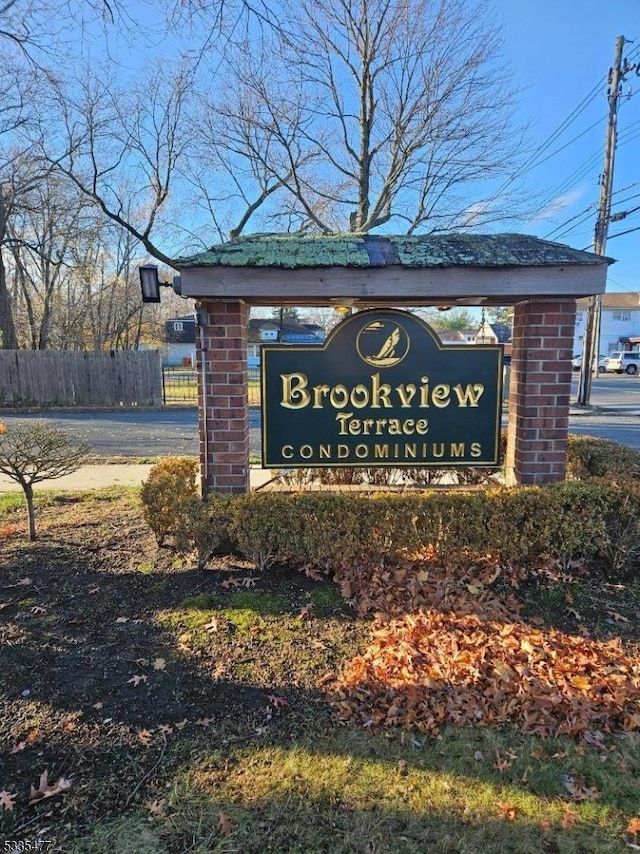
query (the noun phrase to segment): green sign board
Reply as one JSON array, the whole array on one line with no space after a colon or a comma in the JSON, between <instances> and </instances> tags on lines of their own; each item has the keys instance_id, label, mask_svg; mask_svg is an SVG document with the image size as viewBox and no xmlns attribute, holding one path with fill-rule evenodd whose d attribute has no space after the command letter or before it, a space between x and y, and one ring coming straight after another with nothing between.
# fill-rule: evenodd
<instances>
[{"instance_id":1,"label":"green sign board","mask_svg":"<svg viewBox=\"0 0 640 854\"><path fill-rule=\"evenodd\" d=\"M370 310L354 313L335 328L323 346L267 345L262 346L262 445L263 467L272 468L357 466L364 467L392 466L399 467L490 466L499 464L502 369L502 347L498 345L442 345L436 333L416 315L396 310Z\"/></svg>"}]
</instances>

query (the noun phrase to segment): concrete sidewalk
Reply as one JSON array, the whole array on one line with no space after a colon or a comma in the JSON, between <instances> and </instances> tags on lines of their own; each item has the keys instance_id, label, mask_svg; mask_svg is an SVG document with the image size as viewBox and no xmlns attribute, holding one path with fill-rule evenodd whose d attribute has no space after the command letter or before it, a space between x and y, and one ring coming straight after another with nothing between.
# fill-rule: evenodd
<instances>
[{"instance_id":1,"label":"concrete sidewalk","mask_svg":"<svg viewBox=\"0 0 640 854\"><path fill-rule=\"evenodd\" d=\"M103 464L82 466L79 470L69 475L56 479L44 480L35 485L37 490L48 489L64 491L75 491L90 490L112 486L139 486L149 475L152 464ZM275 472L252 466L250 470L250 478L251 488L255 489L265 484L275 476ZM0 475L0 493L21 491L21 486L4 475Z\"/></svg>"}]
</instances>

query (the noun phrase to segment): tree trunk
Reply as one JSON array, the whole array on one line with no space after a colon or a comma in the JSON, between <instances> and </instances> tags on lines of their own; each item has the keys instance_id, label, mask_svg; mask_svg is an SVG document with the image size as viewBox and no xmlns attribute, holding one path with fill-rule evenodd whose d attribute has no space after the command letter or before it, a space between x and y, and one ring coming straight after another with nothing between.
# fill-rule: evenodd
<instances>
[{"instance_id":1,"label":"tree trunk","mask_svg":"<svg viewBox=\"0 0 640 854\"><path fill-rule=\"evenodd\" d=\"M17 340L10 298L7 285L6 272L2 255L0 250L0 348L9 349L17 349Z\"/></svg>"},{"instance_id":2,"label":"tree trunk","mask_svg":"<svg viewBox=\"0 0 640 854\"><path fill-rule=\"evenodd\" d=\"M28 535L30 541L36 541L36 534L35 517L33 488L31 484L25 483L23 487L27 505L28 523Z\"/></svg>"}]
</instances>

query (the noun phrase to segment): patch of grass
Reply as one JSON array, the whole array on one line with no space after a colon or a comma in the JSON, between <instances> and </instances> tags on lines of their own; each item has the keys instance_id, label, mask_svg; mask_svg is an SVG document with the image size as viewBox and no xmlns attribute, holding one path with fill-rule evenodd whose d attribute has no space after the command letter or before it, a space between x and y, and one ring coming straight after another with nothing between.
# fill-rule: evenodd
<instances>
[{"instance_id":1,"label":"patch of grass","mask_svg":"<svg viewBox=\"0 0 640 854\"><path fill-rule=\"evenodd\" d=\"M345 729L325 732L290 743L244 747L223 756L219 752L191 762L177 777L161 805L166 817L158 822L169 851L186 840L199 840L195 851L290 852L390 852L434 852L438 854L505 854L541 854L552 851L570 854L620 851L624 849L626 820L609 802L609 781L616 776L614 765L606 765L594 751L580 753L572 742L553 742L545 752L538 740L515 734L452 730L435 739L421 739L405 734L391 738ZM572 803L560 792L548 791L545 780L549 767L553 781L570 772L590 780L599 775L602 788L599 801ZM511 766L502 772L495 768L494 751L514 757ZM637 780L629 779L629 795L638 798L639 788ZM223 836L220 817L223 812L227 822ZM525 786L521 775L529 768ZM74 852L94 851L79 847Z\"/></svg>"},{"instance_id":2,"label":"patch of grass","mask_svg":"<svg viewBox=\"0 0 640 854\"><path fill-rule=\"evenodd\" d=\"M180 604L179 608L190 610L212 610L220 606L220 599L215 595L207 593L201 593L184 599Z\"/></svg>"},{"instance_id":3,"label":"patch of grass","mask_svg":"<svg viewBox=\"0 0 640 854\"><path fill-rule=\"evenodd\" d=\"M13 511L17 509L22 509L24 504L24 498L22 492L13 492L7 493L0 494L0 514Z\"/></svg>"},{"instance_id":4,"label":"patch of grass","mask_svg":"<svg viewBox=\"0 0 640 854\"><path fill-rule=\"evenodd\" d=\"M235 609L239 610L252 611L257 614L264 615L268 614L275 615L284 614L287 610L287 606L283 597L277 594L266 593L261 591L241 590L233 590L225 603L226 609Z\"/></svg>"},{"instance_id":5,"label":"patch of grass","mask_svg":"<svg viewBox=\"0 0 640 854\"><path fill-rule=\"evenodd\" d=\"M114 854L164 854L169 850L162 840L160 835L150 824L146 815L137 814L95 825L90 835L76 842L71 849L71 854L104 854L108 851Z\"/></svg>"},{"instance_id":6,"label":"patch of grass","mask_svg":"<svg viewBox=\"0 0 640 854\"><path fill-rule=\"evenodd\" d=\"M313 589L310 594L310 601L315 609L320 612L327 610L341 609L344 605L344 600L335 584L323 583Z\"/></svg>"},{"instance_id":7,"label":"patch of grass","mask_svg":"<svg viewBox=\"0 0 640 854\"><path fill-rule=\"evenodd\" d=\"M154 572L154 564L150 562L145 562L138 565L137 570L139 573L146 574L150 574Z\"/></svg>"}]
</instances>

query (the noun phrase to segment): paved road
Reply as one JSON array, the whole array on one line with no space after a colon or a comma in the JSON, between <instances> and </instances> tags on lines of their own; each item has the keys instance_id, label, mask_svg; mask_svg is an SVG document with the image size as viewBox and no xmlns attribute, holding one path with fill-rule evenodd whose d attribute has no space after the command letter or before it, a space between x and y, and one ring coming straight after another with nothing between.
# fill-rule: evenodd
<instances>
[{"instance_id":1,"label":"paved road","mask_svg":"<svg viewBox=\"0 0 640 854\"><path fill-rule=\"evenodd\" d=\"M20 419L33 418L44 418L88 444L95 456L147 458L172 454L183 455L196 455L198 451L196 409L176 409L158 411L134 410L110 412L50 412L21 414L0 412L0 420L8 425ZM599 377L593 384L592 404L599 407L615 407L615 411L601 414L573 415L570 420L570 432L592 435L619 441L640 451L640 378L622 376ZM260 448L260 412L256 409L250 409L251 450L258 453Z\"/></svg>"}]
</instances>

